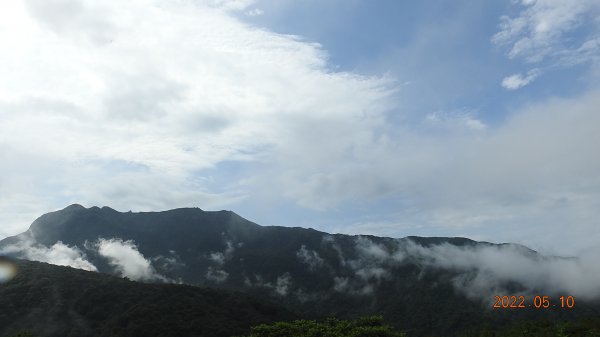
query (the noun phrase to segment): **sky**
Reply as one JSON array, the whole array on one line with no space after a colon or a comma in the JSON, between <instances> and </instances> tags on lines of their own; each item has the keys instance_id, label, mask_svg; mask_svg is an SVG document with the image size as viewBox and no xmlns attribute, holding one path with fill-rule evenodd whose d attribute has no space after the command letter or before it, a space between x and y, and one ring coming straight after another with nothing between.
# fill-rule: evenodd
<instances>
[{"instance_id":1,"label":"sky","mask_svg":"<svg viewBox=\"0 0 600 337\"><path fill-rule=\"evenodd\" d=\"M548 254L579 255L600 243L600 19L600 0L423 1L361 0L294 1L284 0L0 0L0 238L19 234L39 215L77 203L87 206L109 206L121 211L158 211L181 207L199 207L205 210L229 209L258 224L309 227L329 232L389 236L463 236L479 240L520 243Z\"/></svg>"}]
</instances>

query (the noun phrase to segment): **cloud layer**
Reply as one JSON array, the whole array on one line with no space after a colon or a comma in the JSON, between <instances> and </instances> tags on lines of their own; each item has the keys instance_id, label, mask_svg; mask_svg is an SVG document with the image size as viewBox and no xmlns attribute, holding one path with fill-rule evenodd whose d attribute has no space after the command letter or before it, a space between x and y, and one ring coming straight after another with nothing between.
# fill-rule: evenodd
<instances>
[{"instance_id":1,"label":"cloud layer","mask_svg":"<svg viewBox=\"0 0 600 337\"><path fill-rule=\"evenodd\" d=\"M577 259L573 258L569 259L537 256L530 253L524 247L512 245L466 248L449 245L442 245L426 248L416 245L408 245L406 249L413 256L417 257L425 266L455 270L462 273L454 279L454 285L469 296L486 300L491 300L493 295L510 294L507 284L515 281L524 287L520 290L524 294L534 294L538 292L546 292L553 295L572 295L582 299L596 299L600 297L600 268L596 262L600 255L600 251L590 252Z\"/></svg>"},{"instance_id":2,"label":"cloud layer","mask_svg":"<svg viewBox=\"0 0 600 337\"><path fill-rule=\"evenodd\" d=\"M392 79L334 70L324 47L296 36L279 34L242 23L235 15L252 12L251 1L126 1L25 0L7 2L0 13L0 47L11 52L0 54L0 192L0 236L18 233L42 213L76 202L88 205L109 205L120 210L157 210L187 206L207 208L268 208L264 213L277 212L281 204L317 214L386 215L387 235L401 236L428 227L431 235L464 234L494 241L513 241L570 253L599 242L600 162L595 154L599 131L597 89L566 99L550 99L513 110L496 125L470 112L428 114L418 123L408 122L395 94L402 88ZM505 17L492 42L508 51L509 57L531 63L545 73L546 66L582 62L597 57L597 30L590 29L584 40L562 49L565 35L580 27L580 19L598 12L596 2L587 0L571 5L564 1L521 1L517 14ZM537 72L522 71L504 79L507 89L521 88L535 79ZM356 231L349 220L340 232ZM362 226L360 231L380 230L375 226ZM368 219L362 223L382 223L382 219Z\"/></svg>"},{"instance_id":3,"label":"cloud layer","mask_svg":"<svg viewBox=\"0 0 600 337\"><path fill-rule=\"evenodd\" d=\"M334 291L360 295L370 295L383 280L392 282L394 269L407 263L416 264L423 274L429 270L447 270L455 274L451 280L453 286L459 291L472 298L486 303L494 299L494 295L505 295L520 294L529 295L542 293L550 295L569 295L588 300L600 298L600 268L597 263L600 254L600 250L590 250L578 258L561 258L545 256L534 252L523 246L511 244L498 245L459 246L448 244L441 244L424 247L410 240L396 240L393 245L378 244L367 238L358 236L355 241L354 248L358 254L356 259L348 259L340 255L343 264L352 270L351 276L334 276Z\"/></svg>"},{"instance_id":4,"label":"cloud layer","mask_svg":"<svg viewBox=\"0 0 600 337\"><path fill-rule=\"evenodd\" d=\"M389 89L385 80L328 70L326 53L317 44L305 42L298 38L249 27L230 16L227 11L244 9L248 3L191 1L171 2L143 1L94 3L70 0L10 2L0 15L0 45L11 52L0 55L0 107L3 161L12 164L2 168L2 214L24 202L57 207L58 199L93 204L110 204L120 209L154 210L200 204L204 207L218 207L247 196L238 181L230 181L211 190L215 177L202 171L216 168L221 162L258 163L283 161L285 153L298 156L323 138L338 139L325 146L331 151L342 151L356 143L353 138L356 132L367 135L370 128L381 123L380 114L386 106ZM24 226L13 222L19 220L6 217L9 226ZM307 133L314 135L308 143L304 138ZM20 31L19 39L15 39L14 31Z\"/></svg>"}]
</instances>

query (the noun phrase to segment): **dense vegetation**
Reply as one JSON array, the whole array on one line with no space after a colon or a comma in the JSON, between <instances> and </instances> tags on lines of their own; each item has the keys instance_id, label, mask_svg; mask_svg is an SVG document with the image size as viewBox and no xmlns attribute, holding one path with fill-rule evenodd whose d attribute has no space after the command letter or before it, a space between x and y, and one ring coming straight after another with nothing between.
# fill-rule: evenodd
<instances>
[{"instance_id":1,"label":"dense vegetation","mask_svg":"<svg viewBox=\"0 0 600 337\"><path fill-rule=\"evenodd\" d=\"M328 319L324 320L303 319L285 309L242 293L180 285L150 284L139 283L107 275L28 261L15 261L19 272L13 280L0 285L0 336L22 337L43 336L214 336L245 335L249 337L386 337L418 336L420 332L401 333L383 321L382 317L370 317L353 320ZM503 328L490 322L484 325L474 322L468 330L462 333L461 337L583 337L600 336L600 316L573 321L545 320L518 322ZM460 333L458 329L446 334L430 333L426 336L446 336ZM408 318L419 318L408 314Z\"/></svg>"},{"instance_id":2,"label":"dense vegetation","mask_svg":"<svg viewBox=\"0 0 600 337\"><path fill-rule=\"evenodd\" d=\"M271 324L262 324L252 328L251 333L246 337L404 337L408 335L396 331L390 326L384 324L381 317L373 316L351 321L331 319L321 322L310 320L299 320L291 322L279 322ZM594 319L590 318L566 322L562 322L547 320L522 322L502 328L485 325L478 328L473 328L463 333L460 337L589 337L600 336L600 317Z\"/></svg>"},{"instance_id":3,"label":"dense vegetation","mask_svg":"<svg viewBox=\"0 0 600 337\"><path fill-rule=\"evenodd\" d=\"M290 319L297 317L285 309L242 293L180 285L145 284L101 274L27 261L16 261L19 272L14 279L0 286L0 336L9 336L26 330L36 336L78 337L91 336L205 336L216 337L247 333L251 325Z\"/></svg>"},{"instance_id":4,"label":"dense vegetation","mask_svg":"<svg viewBox=\"0 0 600 337\"><path fill-rule=\"evenodd\" d=\"M528 336L537 337L596 337L600 336L600 316L593 318L586 318L573 321L560 321L550 320L530 321L518 323L507 327L500 328L487 325L465 331L460 337L524 337Z\"/></svg>"},{"instance_id":5,"label":"dense vegetation","mask_svg":"<svg viewBox=\"0 0 600 337\"><path fill-rule=\"evenodd\" d=\"M262 324L252 327L250 334L244 337L408 337L405 333L397 332L391 326L385 325L380 315L353 320L340 320L331 318L321 322L313 320L297 320L290 322L279 322L268 324ZM562 322L547 320L522 322L503 328L495 327L485 324L477 328L473 328L461 334L460 337L596 337L600 336L600 317L566 322ZM24 331L13 334L9 337L37 337L29 332Z\"/></svg>"},{"instance_id":6,"label":"dense vegetation","mask_svg":"<svg viewBox=\"0 0 600 337\"><path fill-rule=\"evenodd\" d=\"M384 324L381 316L373 316L358 319L353 321L331 318L323 322L319 322L314 320L298 320L291 322L279 322L272 324L263 324L252 328L251 333L248 337L405 337L405 334L395 331L393 327Z\"/></svg>"}]
</instances>

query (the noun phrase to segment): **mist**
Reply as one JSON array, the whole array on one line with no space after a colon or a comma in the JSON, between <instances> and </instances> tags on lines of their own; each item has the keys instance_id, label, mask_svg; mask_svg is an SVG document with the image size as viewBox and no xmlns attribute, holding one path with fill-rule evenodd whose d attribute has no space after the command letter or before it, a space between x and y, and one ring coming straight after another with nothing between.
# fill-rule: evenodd
<instances>
[{"instance_id":1,"label":"mist","mask_svg":"<svg viewBox=\"0 0 600 337\"><path fill-rule=\"evenodd\" d=\"M127 241L117 238L111 239L99 239L95 244L99 254L108 259L110 265L112 265L121 276L136 280L144 281L161 280L165 282L166 278L156 272L152 265L150 260L144 257L139 251L136 245L133 241Z\"/></svg>"},{"instance_id":2,"label":"mist","mask_svg":"<svg viewBox=\"0 0 600 337\"><path fill-rule=\"evenodd\" d=\"M496 295L514 295L514 284L518 284L518 294L570 295L589 300L600 298L600 256L600 250L590 250L577 257L566 257L544 256L523 246L514 244L481 244L470 246L458 246L447 243L425 247L411 240L404 239L396 240L394 248L387 248L383 245L375 243L367 238L359 236L355 241L355 248L360 257L356 260L348 260L344 262L354 270L356 279L381 278L389 277L389 272L393 267L406 263L415 263L424 271L431 269L443 269L457 273L451 280L455 289L471 298L489 301ZM335 286L342 290L348 288L348 280L338 279Z\"/></svg>"},{"instance_id":3,"label":"mist","mask_svg":"<svg viewBox=\"0 0 600 337\"><path fill-rule=\"evenodd\" d=\"M0 255L16 255L21 258L63 266L67 266L90 271L98 271L96 267L92 263L88 261L85 255L78 247L66 245L60 241L49 247L38 244L32 240L22 240L17 243L0 249Z\"/></svg>"}]
</instances>

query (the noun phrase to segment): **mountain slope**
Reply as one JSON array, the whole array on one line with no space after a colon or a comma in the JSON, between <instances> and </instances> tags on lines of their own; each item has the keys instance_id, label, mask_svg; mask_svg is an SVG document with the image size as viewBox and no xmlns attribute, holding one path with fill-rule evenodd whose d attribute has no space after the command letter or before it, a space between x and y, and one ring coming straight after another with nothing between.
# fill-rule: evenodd
<instances>
[{"instance_id":1,"label":"mountain slope","mask_svg":"<svg viewBox=\"0 0 600 337\"><path fill-rule=\"evenodd\" d=\"M66 264L151 282L178 282L241 291L271 299L308 317L321 317L331 315L349 318L381 313L388 322L411 335L439 334L450 335L486 320L495 324L504 324L521 319L578 317L597 314L600 307L596 301L578 298L576 308L571 310L552 308L545 310L491 310L495 295L523 294L527 296L530 304L534 295L577 295L569 292L568 284L556 284L550 273L565 261L561 259L542 256L521 245L478 242L464 238L431 238L411 237L400 239L365 236L334 235L310 229L260 226L229 211L208 212L197 209L177 209L163 212L121 213L107 207L85 208L77 204L62 210L44 215L34 222L28 231L18 236L0 241L0 252L17 257Z\"/></svg>"},{"instance_id":2,"label":"mountain slope","mask_svg":"<svg viewBox=\"0 0 600 337\"><path fill-rule=\"evenodd\" d=\"M244 294L220 290L199 288L185 285L145 284L102 274L30 261L15 261L18 272L15 278L4 284L0 283L0 336L7 336L15 332L26 330L40 336L225 336L246 333L251 325L294 318L293 314L280 307Z\"/></svg>"}]
</instances>

